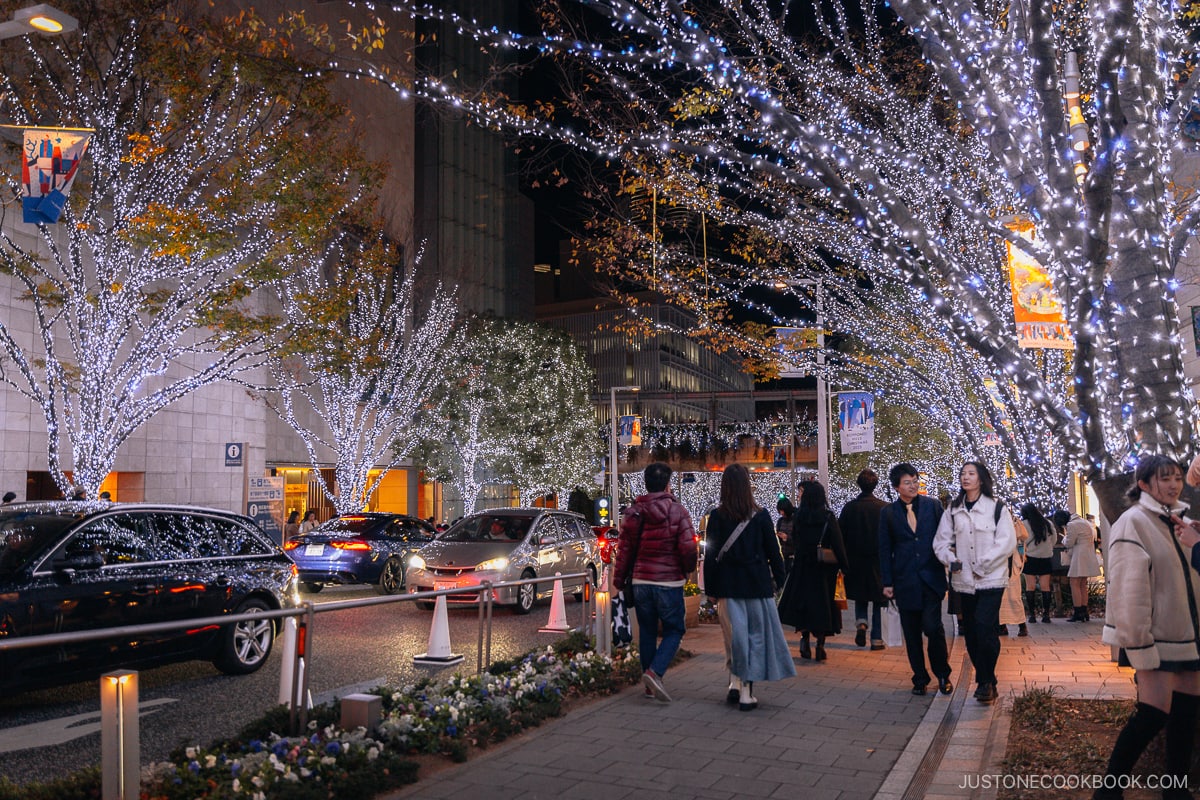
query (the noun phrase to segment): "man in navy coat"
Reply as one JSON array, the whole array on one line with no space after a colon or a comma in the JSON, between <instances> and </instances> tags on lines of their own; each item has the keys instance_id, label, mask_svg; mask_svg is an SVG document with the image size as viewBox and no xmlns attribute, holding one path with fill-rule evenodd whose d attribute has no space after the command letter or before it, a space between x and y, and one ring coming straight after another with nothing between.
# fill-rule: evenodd
<instances>
[{"instance_id":1,"label":"man in navy coat","mask_svg":"<svg viewBox=\"0 0 1200 800\"><path fill-rule=\"evenodd\" d=\"M932 545L943 511L941 504L935 499L919 494L919 472L909 463L899 463L889 471L889 481L900 497L882 510L879 522L879 556L884 598L895 599L900 618L908 657L913 673L913 695L924 695L931 679L922 650L922 634L928 639L929 667L937 678L939 691L948 695L953 691L945 632L942 621L942 603L947 587L945 568L934 555Z\"/></svg>"}]
</instances>

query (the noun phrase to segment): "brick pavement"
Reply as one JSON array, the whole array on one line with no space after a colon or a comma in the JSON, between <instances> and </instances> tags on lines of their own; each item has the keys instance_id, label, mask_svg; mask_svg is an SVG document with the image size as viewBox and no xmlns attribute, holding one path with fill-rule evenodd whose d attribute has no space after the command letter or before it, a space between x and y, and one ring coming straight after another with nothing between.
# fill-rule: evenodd
<instances>
[{"instance_id":1,"label":"brick pavement","mask_svg":"<svg viewBox=\"0 0 1200 800\"><path fill-rule=\"evenodd\" d=\"M1100 623L1031 625L1032 637L1004 639L998 673L1003 702L988 708L969 697L974 687L963 682L961 639L952 643L956 690L953 696L912 697L907 662L901 647L877 653L852 646L852 620L844 633L828 642L828 662L797 661L797 678L754 687L761 707L745 714L724 702L726 680L719 627L711 624L689 630L683 644L696 656L668 672L665 682L675 701L666 705L643 699L641 686L589 704L381 800L486 796L490 798L648 798L732 800L798 796L808 800L906 800L910 798L989 798L960 788L967 773L999 772L1007 734L1007 704L1027 686L1056 685L1065 697L1133 697L1132 670L1118 669L1099 642Z\"/></svg>"}]
</instances>

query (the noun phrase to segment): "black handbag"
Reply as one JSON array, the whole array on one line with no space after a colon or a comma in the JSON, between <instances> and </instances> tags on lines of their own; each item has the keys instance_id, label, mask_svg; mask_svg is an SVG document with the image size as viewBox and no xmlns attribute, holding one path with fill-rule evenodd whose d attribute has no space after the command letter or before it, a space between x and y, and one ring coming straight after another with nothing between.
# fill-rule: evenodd
<instances>
[{"instance_id":1,"label":"black handbag","mask_svg":"<svg viewBox=\"0 0 1200 800\"><path fill-rule=\"evenodd\" d=\"M828 527L828 518L823 528L817 547L817 563L823 565L837 566L839 563L836 553L832 548L823 546L824 537Z\"/></svg>"}]
</instances>

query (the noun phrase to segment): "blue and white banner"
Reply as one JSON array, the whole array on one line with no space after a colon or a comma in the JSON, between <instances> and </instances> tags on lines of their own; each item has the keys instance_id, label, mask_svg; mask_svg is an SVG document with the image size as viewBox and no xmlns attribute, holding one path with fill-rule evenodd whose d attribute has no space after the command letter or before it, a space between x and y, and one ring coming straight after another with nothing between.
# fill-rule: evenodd
<instances>
[{"instance_id":1,"label":"blue and white banner","mask_svg":"<svg viewBox=\"0 0 1200 800\"><path fill-rule=\"evenodd\" d=\"M870 452L874 450L874 396L868 392L839 392L838 396L839 416L839 428L841 440L841 454L847 454L862 452Z\"/></svg>"},{"instance_id":2,"label":"blue and white banner","mask_svg":"<svg viewBox=\"0 0 1200 800\"><path fill-rule=\"evenodd\" d=\"M94 131L85 129L25 128L22 158L22 192L23 222L34 224L53 224L57 222L67 201L71 187Z\"/></svg>"}]
</instances>

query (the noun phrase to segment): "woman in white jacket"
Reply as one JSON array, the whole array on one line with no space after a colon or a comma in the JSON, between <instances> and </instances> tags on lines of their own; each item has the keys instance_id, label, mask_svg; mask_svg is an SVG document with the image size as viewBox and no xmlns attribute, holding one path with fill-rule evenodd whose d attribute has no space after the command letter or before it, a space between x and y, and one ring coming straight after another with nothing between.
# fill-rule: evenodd
<instances>
[{"instance_id":1,"label":"woman in white jacket","mask_svg":"<svg viewBox=\"0 0 1200 800\"><path fill-rule=\"evenodd\" d=\"M1131 772L1141 753L1162 728L1166 728L1165 773L1185 781L1191 762L1200 698L1200 648L1197 641L1200 628L1200 575L1188 564L1190 555L1175 535L1187 505L1179 502L1184 476L1183 466L1165 456L1153 455L1141 459L1134 474L1136 484L1129 494L1136 502L1113 525L1107 537L1105 643L1120 647L1120 662L1136 669L1137 705L1118 737L1108 763L1104 786L1092 795L1099 800L1124 797L1119 786ZM1188 789L1175 786L1162 790L1164 799L1193 798Z\"/></svg>"},{"instance_id":2,"label":"woman in white jacket","mask_svg":"<svg viewBox=\"0 0 1200 800\"><path fill-rule=\"evenodd\" d=\"M986 465L980 462L966 462L960 470L960 493L943 516L933 542L934 553L941 562L949 567L952 587L961 595L964 640L979 682L974 696L980 703L992 703L998 696L995 668L1001 650L998 634L1000 604L1010 576L1009 558L1016 546L1015 529L1010 515L994 497L993 479Z\"/></svg>"}]
</instances>

